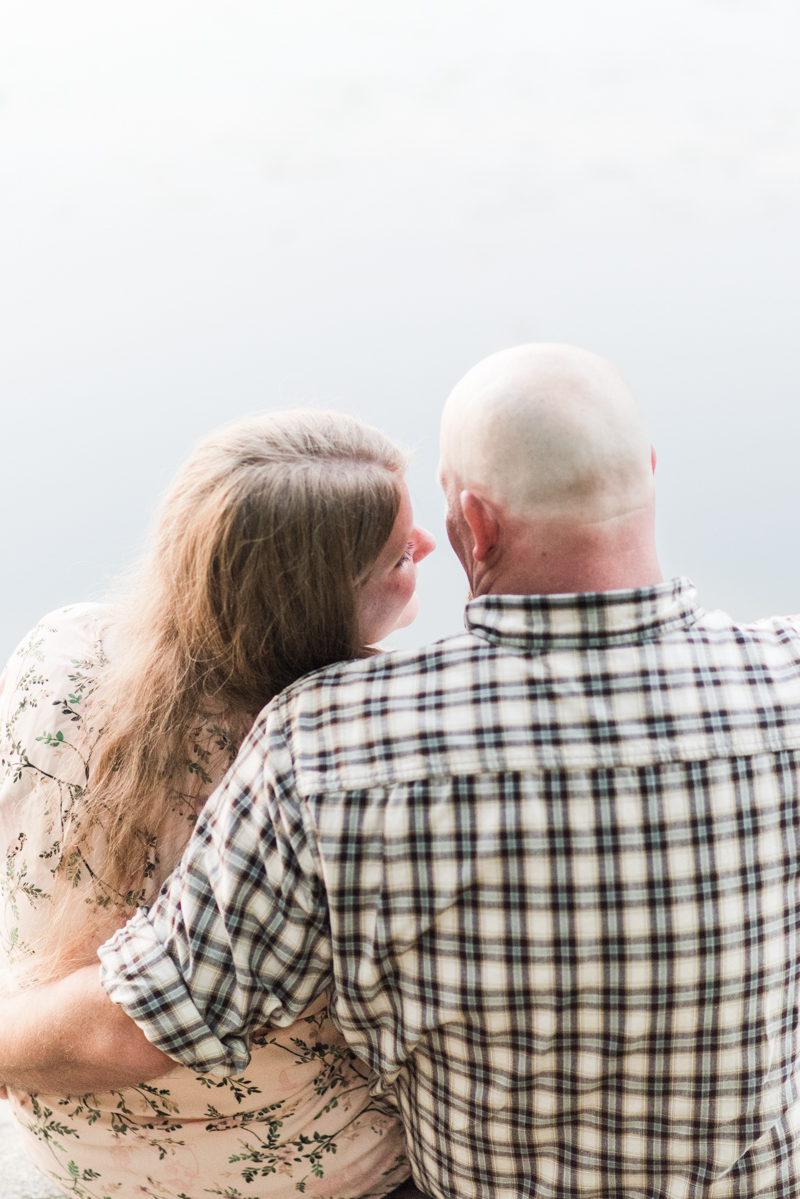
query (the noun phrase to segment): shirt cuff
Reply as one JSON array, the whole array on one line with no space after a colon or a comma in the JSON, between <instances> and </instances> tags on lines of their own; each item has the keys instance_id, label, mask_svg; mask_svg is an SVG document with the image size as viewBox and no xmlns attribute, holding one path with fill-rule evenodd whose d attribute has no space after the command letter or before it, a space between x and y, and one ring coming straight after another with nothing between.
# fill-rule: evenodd
<instances>
[{"instance_id":1,"label":"shirt cuff","mask_svg":"<svg viewBox=\"0 0 800 1199\"><path fill-rule=\"evenodd\" d=\"M241 1035L229 1034L223 1042L210 1028L197 1008L175 963L158 939L146 911L140 909L129 922L98 950L101 984L112 1002L120 1005L142 1030L148 1041L177 1062L199 1073L227 1076L240 1074L246 1069L250 1059L249 1045Z\"/></svg>"}]
</instances>

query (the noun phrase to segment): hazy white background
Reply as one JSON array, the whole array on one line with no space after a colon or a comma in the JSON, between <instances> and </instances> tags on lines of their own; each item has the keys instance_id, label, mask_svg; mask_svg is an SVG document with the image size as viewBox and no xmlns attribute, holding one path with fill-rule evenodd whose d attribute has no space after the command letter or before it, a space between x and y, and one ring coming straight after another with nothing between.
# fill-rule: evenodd
<instances>
[{"instance_id":1,"label":"hazy white background","mask_svg":"<svg viewBox=\"0 0 800 1199\"><path fill-rule=\"evenodd\" d=\"M706 606L722 606L742 618L800 609L798 347L800 233L800 6L793 0L269 0L27 0L0 7L0 397L2 404L2 658L40 614L62 604L101 593L106 581L136 553L159 494L195 440L215 426L257 409L301 404L334 405L359 414L418 448L411 481L420 518L439 536L440 549L421 574L422 616L400 645L458 630L464 585L444 536L434 479L438 414L449 388L478 358L510 344L537 339L573 341L613 359L638 391L659 453L660 541L665 572L692 575Z\"/></svg>"}]
</instances>

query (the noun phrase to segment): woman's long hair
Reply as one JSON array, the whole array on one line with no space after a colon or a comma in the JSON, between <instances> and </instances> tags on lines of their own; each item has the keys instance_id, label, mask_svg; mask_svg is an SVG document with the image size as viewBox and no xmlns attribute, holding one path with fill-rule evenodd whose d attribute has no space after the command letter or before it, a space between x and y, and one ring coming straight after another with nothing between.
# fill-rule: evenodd
<instances>
[{"instance_id":1,"label":"woman's long hair","mask_svg":"<svg viewBox=\"0 0 800 1199\"><path fill-rule=\"evenodd\" d=\"M211 720L235 749L260 709L284 687L312 669L372 652L358 642L358 588L389 539L400 505L405 456L386 436L354 418L325 411L291 411L251 417L202 441L176 479L162 505L149 554L113 625L114 651L92 696L93 725L102 729L92 749L86 791L72 809L62 849L62 869L72 877L81 858L101 886L100 904L130 908L141 902L152 866L153 846L178 797L186 801L187 743L200 722Z\"/></svg>"}]
</instances>

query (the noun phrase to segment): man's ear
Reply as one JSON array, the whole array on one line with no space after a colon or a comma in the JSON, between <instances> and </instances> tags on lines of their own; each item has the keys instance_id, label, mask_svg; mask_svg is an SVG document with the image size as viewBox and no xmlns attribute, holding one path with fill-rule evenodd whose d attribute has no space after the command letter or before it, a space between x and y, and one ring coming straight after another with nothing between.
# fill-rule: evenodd
<instances>
[{"instance_id":1,"label":"man's ear","mask_svg":"<svg viewBox=\"0 0 800 1199\"><path fill-rule=\"evenodd\" d=\"M652 471L654 475L655 473L657 461L657 457L655 447L651 445L651 457Z\"/></svg>"},{"instance_id":2,"label":"man's ear","mask_svg":"<svg viewBox=\"0 0 800 1199\"><path fill-rule=\"evenodd\" d=\"M484 561L498 542L500 529L497 517L492 505L471 491L466 490L461 492L460 497L462 512L472 534L473 543L472 556L478 562Z\"/></svg>"}]
</instances>

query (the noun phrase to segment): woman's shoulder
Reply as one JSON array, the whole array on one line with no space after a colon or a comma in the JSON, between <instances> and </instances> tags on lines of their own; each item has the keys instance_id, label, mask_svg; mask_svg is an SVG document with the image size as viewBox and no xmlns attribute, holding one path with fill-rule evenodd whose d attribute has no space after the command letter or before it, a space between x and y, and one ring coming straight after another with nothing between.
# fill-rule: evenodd
<instances>
[{"instance_id":1,"label":"woman's shoulder","mask_svg":"<svg viewBox=\"0 0 800 1199\"><path fill-rule=\"evenodd\" d=\"M106 627L113 620L114 606L108 603L85 601L64 606L45 614L22 640L18 648L18 653L36 636L54 637L59 636L71 637L95 636L98 630Z\"/></svg>"},{"instance_id":2,"label":"woman's shoulder","mask_svg":"<svg viewBox=\"0 0 800 1199\"><path fill-rule=\"evenodd\" d=\"M35 946L46 943L54 872L60 861L63 828L74 802L85 790L92 720L86 710L105 659L104 636L111 614L106 604L76 604L47 614L23 640L8 664L0 685L0 859L5 849L4 876L0 882L0 944L6 955L5 967L20 978L35 958Z\"/></svg>"},{"instance_id":3,"label":"woman's shoulder","mask_svg":"<svg viewBox=\"0 0 800 1199\"><path fill-rule=\"evenodd\" d=\"M61 608L46 614L22 640L10 658L0 681L0 728L14 739L14 728L26 713L41 707L42 702L48 699L55 705L71 696L78 707L94 683L97 673L107 660L108 632L113 623L113 608L109 604L81 603Z\"/></svg>"},{"instance_id":4,"label":"woman's shoulder","mask_svg":"<svg viewBox=\"0 0 800 1199\"><path fill-rule=\"evenodd\" d=\"M26 662L35 661L42 663L50 656L78 655L105 658L108 628L113 624L114 609L110 604L83 602L62 607L47 614L24 636L12 654L6 668L6 673L16 674L15 668Z\"/></svg>"}]
</instances>

